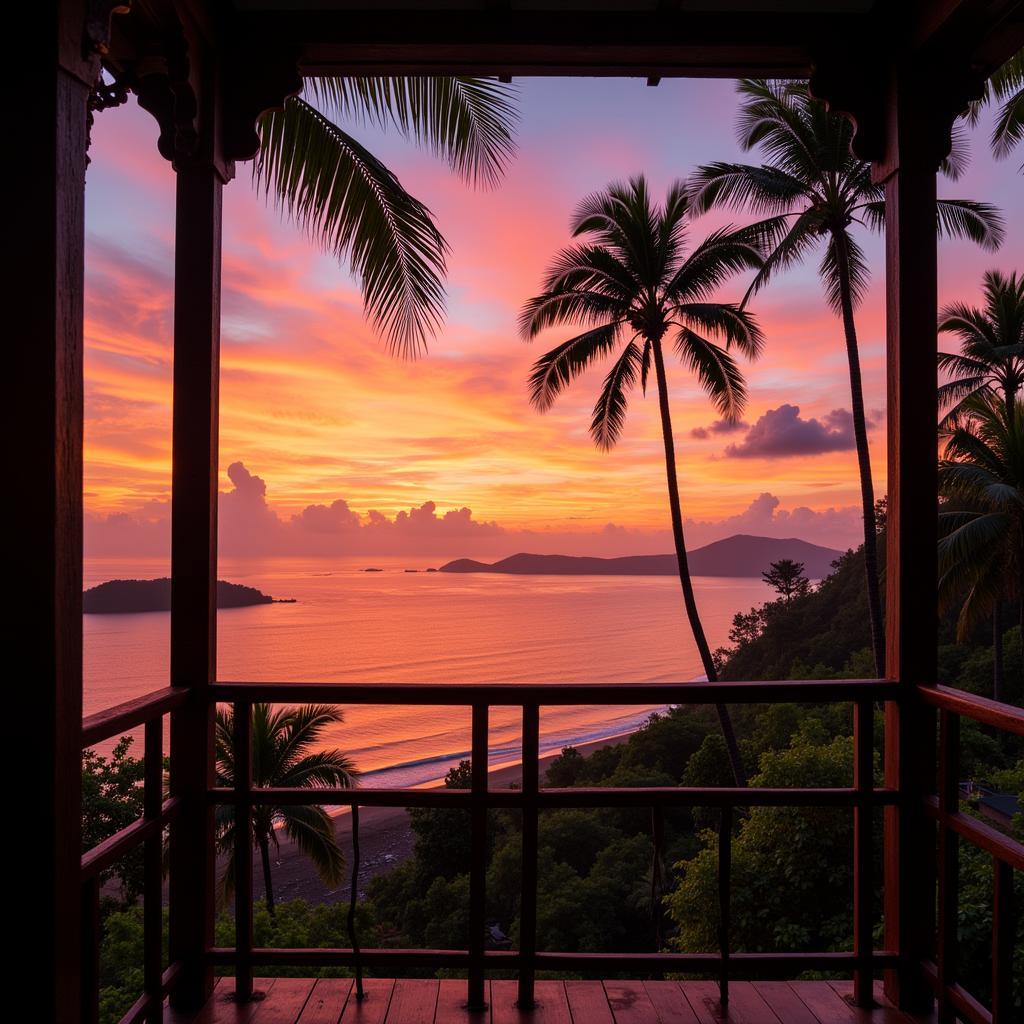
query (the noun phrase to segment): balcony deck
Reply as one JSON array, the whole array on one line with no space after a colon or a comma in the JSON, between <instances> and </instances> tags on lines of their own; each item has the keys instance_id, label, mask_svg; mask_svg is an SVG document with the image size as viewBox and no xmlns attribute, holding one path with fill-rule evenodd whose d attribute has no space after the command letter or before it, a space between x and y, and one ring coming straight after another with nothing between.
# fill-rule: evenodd
<instances>
[{"instance_id":1,"label":"balcony deck","mask_svg":"<svg viewBox=\"0 0 1024 1024\"><path fill-rule=\"evenodd\" d=\"M716 983L691 981L537 981L535 1009L522 1012L515 1006L517 982L500 980L487 982L489 1009L471 1014L465 1009L466 982L458 980L366 980L366 1000L356 1003L351 979L319 979L280 978L256 980L255 989L265 997L242 1005L233 1001L234 982L222 978L206 1006L195 1015L165 1010L164 1024L460 1024L720 1024L725 1021L750 1024L931 1024L933 1017L904 1014L885 1002L879 987L876 996L880 1005L872 1009L860 1009L850 1004L852 985L848 982L803 981L731 982L728 1009L722 1009Z\"/></svg>"}]
</instances>

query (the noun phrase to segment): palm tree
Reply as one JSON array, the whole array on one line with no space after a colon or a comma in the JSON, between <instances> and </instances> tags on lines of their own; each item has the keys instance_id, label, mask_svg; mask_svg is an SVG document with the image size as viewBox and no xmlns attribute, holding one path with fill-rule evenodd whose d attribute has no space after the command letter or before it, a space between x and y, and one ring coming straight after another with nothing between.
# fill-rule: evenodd
<instances>
[{"instance_id":1,"label":"palm tree","mask_svg":"<svg viewBox=\"0 0 1024 1024\"><path fill-rule=\"evenodd\" d=\"M937 365L951 378L939 388L940 409L945 410L942 426L956 426L974 397L994 396L1011 410L1024 386L1024 275L1019 277L1015 272L1006 277L998 271L988 271L984 276L985 308L969 306L964 303L953 303L940 310L938 332L952 334L960 340L960 353L939 352Z\"/></svg>"},{"instance_id":2,"label":"palm tree","mask_svg":"<svg viewBox=\"0 0 1024 1024\"><path fill-rule=\"evenodd\" d=\"M596 360L622 348L605 379L594 409L590 432L598 447L607 451L617 442L623 429L629 391L639 382L644 391L653 362L658 394L672 526L685 609L708 681L717 681L717 672L699 616L687 563L663 345L667 334L678 357L694 373L723 417L738 419L745 405L746 391L742 373L728 350L734 346L750 358L758 355L763 337L753 317L735 304L710 301L715 288L736 272L762 265L759 251L746 234L720 229L687 252L686 235L690 209L683 181L671 184L662 207L653 206L644 177L635 177L627 184L615 183L583 200L572 217L572 237L588 236L588 241L563 249L549 265L541 294L527 301L520 316L520 332L529 340L551 325L583 325L587 329L538 358L528 381L532 403L541 411L549 409L560 392ZM738 786L745 784L745 776L727 708L716 705Z\"/></svg>"},{"instance_id":3,"label":"palm tree","mask_svg":"<svg viewBox=\"0 0 1024 1024\"><path fill-rule=\"evenodd\" d=\"M343 720L342 711L328 705L306 705L274 709L264 702L252 705L252 782L255 787L315 788L320 787L348 788L356 786L358 773L351 759L338 749L311 751L326 728ZM298 846L299 850L311 860L325 884L335 886L341 881L345 858L336 841L333 822L322 806L254 805L251 812L252 843L260 851L267 909L272 915L275 906L271 874L270 848L278 848L277 825ZM235 772L232 710L218 709L215 729L216 785L223 787L235 786ZM216 820L218 852L227 856L223 882L226 896L234 889L235 814L233 806L218 805Z\"/></svg>"},{"instance_id":4,"label":"palm tree","mask_svg":"<svg viewBox=\"0 0 1024 1024\"><path fill-rule=\"evenodd\" d=\"M305 85L313 103L299 97L288 98L282 110L265 113L258 124L262 145L253 166L254 181L267 194L273 194L279 207L327 250L346 263L362 284L365 313L393 350L409 357L422 351L443 317L447 245L427 208L407 191L387 167L338 124L353 121L393 129L446 159L457 173L474 184L495 185L514 151L512 132L516 119L513 89L492 79L469 77L374 78L330 77L307 79Z\"/></svg>"},{"instance_id":5,"label":"palm tree","mask_svg":"<svg viewBox=\"0 0 1024 1024\"><path fill-rule=\"evenodd\" d=\"M982 98L970 106L967 116L968 121L972 126L977 124L982 109L993 99L1001 102L990 140L991 149L998 160L1010 155L1024 137L1024 50L1020 50L994 73L986 83Z\"/></svg>"},{"instance_id":6,"label":"palm tree","mask_svg":"<svg viewBox=\"0 0 1024 1024\"><path fill-rule=\"evenodd\" d=\"M865 255L850 230L855 223L877 230L884 226L884 187L872 182L870 165L855 158L850 148L853 127L844 116L829 113L822 102L811 99L802 83L748 79L737 84L742 99L737 136L745 151L761 147L767 160L761 165L721 162L702 166L690 180L690 195L695 211L702 212L718 204L748 209L766 218L753 227L762 233L769 255L750 286L748 297L766 285L773 274L802 260L813 249L824 246L819 272L830 307L842 318L848 359L853 420L861 490L864 533L864 555L873 653L878 676L885 675L883 619L879 591L874 496L854 310L867 288L868 272ZM971 201L945 199L937 202L937 227L941 234L968 238L988 248L996 248L1002 240L1001 219L993 206Z\"/></svg>"},{"instance_id":7,"label":"palm tree","mask_svg":"<svg viewBox=\"0 0 1024 1024\"><path fill-rule=\"evenodd\" d=\"M939 484L947 505L940 514L939 566L940 570L940 598L947 609L959 602L958 637L963 640L991 615L993 627L994 697L1002 700L1002 627L1000 611L1002 601L1019 601L1021 625L1024 629L1024 401L1017 399L1011 406L993 395L976 395L966 400L966 421L943 432L945 448L939 467Z\"/></svg>"}]
</instances>

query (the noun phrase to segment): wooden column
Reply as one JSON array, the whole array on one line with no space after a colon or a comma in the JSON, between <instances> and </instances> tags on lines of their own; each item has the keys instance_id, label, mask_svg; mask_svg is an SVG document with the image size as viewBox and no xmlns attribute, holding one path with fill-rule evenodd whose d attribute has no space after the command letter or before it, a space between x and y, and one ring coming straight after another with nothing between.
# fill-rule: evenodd
<instances>
[{"instance_id":1,"label":"wooden column","mask_svg":"<svg viewBox=\"0 0 1024 1024\"><path fill-rule=\"evenodd\" d=\"M32 847L18 867L17 887L32 894L33 910L19 943L32 951L33 967L40 972L31 994L33 1020L81 1024L80 814L82 685L81 670L84 187L87 149L86 102L98 65L83 56L84 13L81 3L41 0L20 12L28 21L19 32L32 41L28 58L18 64L19 101L10 105L9 140L17 140L9 170L8 282L11 316L9 356L14 367L4 399L6 474L9 485L9 573L15 592L6 644L12 728L9 739L32 766L32 794L27 806Z\"/></svg>"},{"instance_id":2,"label":"wooden column","mask_svg":"<svg viewBox=\"0 0 1024 1024\"><path fill-rule=\"evenodd\" d=\"M900 806L885 809L885 948L899 952L904 964L886 977L887 995L907 1010L931 1003L918 966L933 946L935 907L934 869L935 833L923 814L925 795L934 791L935 719L916 697L916 685L935 683L937 635L937 511L936 172L935 117L929 94L930 76L897 70L890 81L887 106L886 159L875 164L876 179L886 182L886 242L888 485L886 592L887 676L900 682L901 697L886 706L885 781L901 793Z\"/></svg>"},{"instance_id":3,"label":"wooden column","mask_svg":"<svg viewBox=\"0 0 1024 1024\"><path fill-rule=\"evenodd\" d=\"M209 702L208 686L215 679L216 643L217 503L222 191L225 177L210 160L196 159L178 167L176 201L172 517L171 685L189 689L191 700L171 717L171 789L183 802L182 814L170 831L170 948L172 961L181 960L185 971L174 993L174 1004L184 1009L202 1004L212 991L212 973L204 958L213 938L215 871L213 812L206 795L214 779L213 726L214 706Z\"/></svg>"}]
</instances>

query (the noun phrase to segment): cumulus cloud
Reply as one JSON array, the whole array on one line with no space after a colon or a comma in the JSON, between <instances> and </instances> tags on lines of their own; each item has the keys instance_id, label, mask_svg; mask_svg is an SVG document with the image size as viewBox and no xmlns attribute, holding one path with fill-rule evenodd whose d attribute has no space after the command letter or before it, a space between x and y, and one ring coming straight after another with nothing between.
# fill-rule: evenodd
<instances>
[{"instance_id":1,"label":"cumulus cloud","mask_svg":"<svg viewBox=\"0 0 1024 1024\"><path fill-rule=\"evenodd\" d=\"M805 419L800 416L800 407L788 403L765 412L748 431L742 441L729 445L725 450L726 456L741 458L783 458L804 455L813 455L855 448L852 413L845 409L834 409L820 419L815 418Z\"/></svg>"},{"instance_id":2,"label":"cumulus cloud","mask_svg":"<svg viewBox=\"0 0 1024 1024\"><path fill-rule=\"evenodd\" d=\"M493 521L477 519L468 506L441 510L433 500L389 515L373 509L360 513L344 499L310 505L286 518L267 503L268 484L239 461L226 469L230 487L221 491L219 501L219 551L226 557L409 555L438 560L461 556L499 558L519 551L606 556L671 552L672 540L669 530L634 528L610 522L592 531L511 529ZM858 543L862 523L857 507L815 510L802 506L784 509L780 498L765 491L740 513L717 520L685 520L687 543L691 549L737 533L782 537L794 536L841 549ZM86 514L85 528L86 553L91 557L167 557L170 540L170 503L151 500L133 511L105 515Z\"/></svg>"},{"instance_id":3,"label":"cumulus cloud","mask_svg":"<svg viewBox=\"0 0 1024 1024\"><path fill-rule=\"evenodd\" d=\"M714 436L739 432L750 429L750 425L742 420L732 420L721 418L706 426L691 428L690 435L693 439L704 440Z\"/></svg>"}]
</instances>

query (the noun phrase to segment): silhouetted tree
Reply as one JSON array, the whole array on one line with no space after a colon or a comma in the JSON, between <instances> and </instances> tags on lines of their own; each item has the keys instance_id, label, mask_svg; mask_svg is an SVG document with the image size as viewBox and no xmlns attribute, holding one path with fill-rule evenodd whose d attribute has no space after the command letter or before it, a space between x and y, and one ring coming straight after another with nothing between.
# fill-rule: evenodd
<instances>
[{"instance_id":1,"label":"silhouetted tree","mask_svg":"<svg viewBox=\"0 0 1024 1024\"><path fill-rule=\"evenodd\" d=\"M624 425L629 392L639 383L644 392L652 364L657 387L671 517L681 587L688 619L708 681L717 680L717 668L700 619L687 562L663 344L665 337L726 419L739 419L746 402L745 381L729 350L734 347L751 359L761 351L762 335L753 317L736 304L710 301L715 289L738 271L761 267L761 255L750 234L721 228L690 249L685 242L691 207L683 181L671 184L661 207L653 204L643 176L586 197L572 218L572 236L588 240L562 250L550 265L541 294L525 303L520 322L522 334L530 340L548 327L564 324L585 325L587 330L547 352L535 363L529 382L532 403L543 412L567 386L596 360L621 348L595 403L590 431L597 446L607 451L616 444ZM727 708L717 705L737 784L742 785L745 776Z\"/></svg>"},{"instance_id":2,"label":"silhouetted tree","mask_svg":"<svg viewBox=\"0 0 1024 1024\"><path fill-rule=\"evenodd\" d=\"M810 585L809 581L804 574L804 563L798 562L791 559L782 559L771 563L767 571L762 572L762 579L767 583L783 598L788 602L795 596L801 596L807 593Z\"/></svg>"},{"instance_id":3,"label":"silhouetted tree","mask_svg":"<svg viewBox=\"0 0 1024 1024\"><path fill-rule=\"evenodd\" d=\"M880 230L884 224L884 187L872 180L870 164L854 157L850 145L854 128L849 120L810 97L805 83L745 79L738 84L741 102L738 135L744 149L762 148L767 161L760 166L723 162L702 166L690 180L694 207L702 212L716 205L742 206L766 218L757 224L770 251L748 294L758 291L775 273L803 260L813 250L825 246L819 271L830 307L842 318L848 359L854 432L860 479L864 533L864 564L876 675L885 675L885 650L874 511L874 495L854 310L866 290L868 279L867 261L851 230L856 223ZM994 250L1002 241L1002 220L993 206L971 200L938 200L935 220L940 233L967 238Z\"/></svg>"},{"instance_id":4,"label":"silhouetted tree","mask_svg":"<svg viewBox=\"0 0 1024 1024\"><path fill-rule=\"evenodd\" d=\"M252 779L254 787L293 788L354 788L358 773L351 759L338 749L312 751L326 728L343 720L343 713L336 707L325 705L305 705L275 709L265 702L252 705ZM279 845L276 826L280 826L285 833L312 862L323 881L332 887L341 881L345 858L336 840L334 825L323 806L258 804L251 808L252 845L260 850L267 909L273 915L275 907L271 873L270 849ZM217 713L215 733L216 777L218 787L234 787L236 771L233 736L233 711L221 709ZM223 883L226 895L233 891L235 876L235 808L221 803L217 809L217 850L228 857Z\"/></svg>"}]
</instances>

